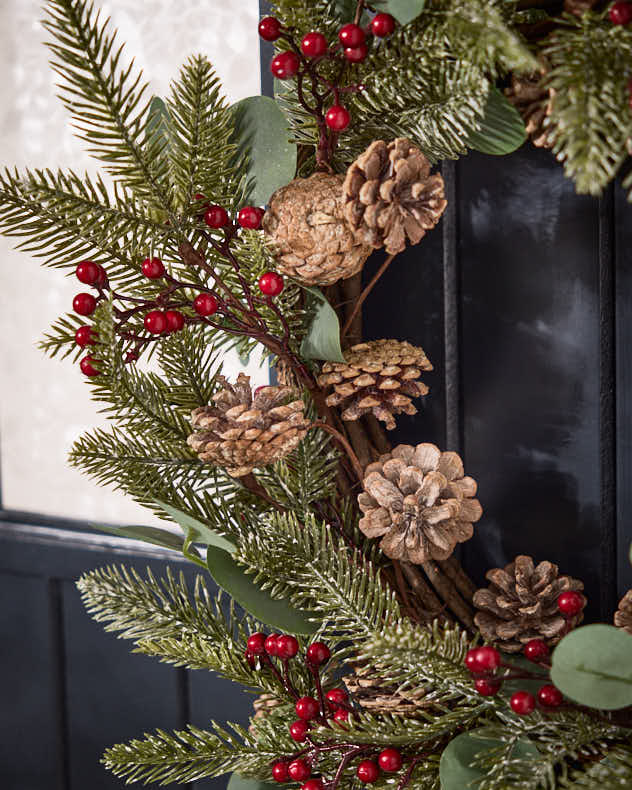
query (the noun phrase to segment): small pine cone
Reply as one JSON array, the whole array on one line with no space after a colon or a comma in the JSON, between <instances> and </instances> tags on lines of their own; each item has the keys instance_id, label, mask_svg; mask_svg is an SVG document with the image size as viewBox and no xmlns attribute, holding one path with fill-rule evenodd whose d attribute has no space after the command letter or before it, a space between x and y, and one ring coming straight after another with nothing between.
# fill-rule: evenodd
<instances>
[{"instance_id":1,"label":"small pine cone","mask_svg":"<svg viewBox=\"0 0 632 790\"><path fill-rule=\"evenodd\" d=\"M614 625L623 629L628 633L632 635L632 588L624 595L619 604L618 609L614 616Z\"/></svg>"},{"instance_id":2,"label":"small pine cone","mask_svg":"<svg viewBox=\"0 0 632 790\"><path fill-rule=\"evenodd\" d=\"M527 134L534 146L548 149L553 147L553 139L544 122L551 115L553 95L551 90L542 85L542 80L547 68L544 64L541 71L526 75L512 75L511 86L505 89L505 94L509 101L518 111L524 120Z\"/></svg>"},{"instance_id":3,"label":"small pine cone","mask_svg":"<svg viewBox=\"0 0 632 790\"><path fill-rule=\"evenodd\" d=\"M475 622L485 640L493 643L499 648L510 653L520 652L525 644L532 639L543 639L550 647L560 641L566 630L568 620L571 627L577 626L583 620L583 612L567 620L559 611L557 601L560 594L567 591L582 591L583 583L568 576L560 576L558 567L552 563L544 561L535 566L532 557L521 555L503 569L497 568L487 572L486 577L491 583L490 587L476 591L473 599L474 605L479 611L475 617Z\"/></svg>"},{"instance_id":4,"label":"small pine cone","mask_svg":"<svg viewBox=\"0 0 632 790\"><path fill-rule=\"evenodd\" d=\"M263 225L267 240L276 259L277 269L284 274L311 285L329 285L352 276L361 270L372 251L371 247L357 241L344 220L342 188L343 176L317 172L306 179L298 178L276 191L270 199L269 206L264 216Z\"/></svg>"},{"instance_id":5,"label":"small pine cone","mask_svg":"<svg viewBox=\"0 0 632 790\"><path fill-rule=\"evenodd\" d=\"M340 407L342 420L353 421L370 413L386 424L388 430L394 429L396 424L393 415L403 413L411 415L418 413L410 398L427 394L429 388L418 380L422 370L429 371L433 369L423 350L406 342L384 339L357 344L344 352L346 363L326 362L318 379L319 386L324 389L331 387L334 391L326 397L326 405Z\"/></svg>"},{"instance_id":6,"label":"small pine cone","mask_svg":"<svg viewBox=\"0 0 632 790\"><path fill-rule=\"evenodd\" d=\"M423 443L416 446L400 445L374 463L367 466L363 483L364 491L357 499L363 515L359 523L360 530L369 538L383 536L379 547L391 558L419 564L432 560L444 560L451 556L457 544L469 540L473 534L473 525L482 515L482 508L475 496L478 486L473 478L465 477L461 458L455 452L442 452L433 444Z\"/></svg>"},{"instance_id":7,"label":"small pine cone","mask_svg":"<svg viewBox=\"0 0 632 790\"><path fill-rule=\"evenodd\" d=\"M399 138L388 144L383 141L374 141L349 168L343 186L345 201L345 216L358 241L376 248L385 247L388 254L396 254L405 248L407 239L413 245L419 243L427 231L437 224L447 204L444 195L444 182L440 174L430 175L430 164L421 151L404 138Z\"/></svg>"},{"instance_id":8,"label":"small pine cone","mask_svg":"<svg viewBox=\"0 0 632 790\"><path fill-rule=\"evenodd\" d=\"M223 467L232 477L242 477L251 473L253 468L268 465L285 456L294 449L305 436L310 422L305 418L303 402L299 399L288 401L295 393L288 387L269 386L261 388L253 395L249 377L240 372L236 384L232 385L222 376L218 377L223 388L213 396L214 405L195 409L192 413L192 423L195 431L186 441L201 459Z\"/></svg>"},{"instance_id":9,"label":"small pine cone","mask_svg":"<svg viewBox=\"0 0 632 790\"><path fill-rule=\"evenodd\" d=\"M274 694L263 693L256 698L253 704L254 712L253 719L262 719L270 712L282 704ZM254 734L255 730L254 726L251 724L249 728L249 733Z\"/></svg>"},{"instance_id":10,"label":"small pine cone","mask_svg":"<svg viewBox=\"0 0 632 790\"><path fill-rule=\"evenodd\" d=\"M390 684L378 675L375 669L369 666L354 666L354 675L344 677L344 682L353 700L362 708L372 713L383 714L394 714L413 719L423 709L433 704L426 699L426 690L422 687L410 690L402 690L396 685Z\"/></svg>"}]
</instances>

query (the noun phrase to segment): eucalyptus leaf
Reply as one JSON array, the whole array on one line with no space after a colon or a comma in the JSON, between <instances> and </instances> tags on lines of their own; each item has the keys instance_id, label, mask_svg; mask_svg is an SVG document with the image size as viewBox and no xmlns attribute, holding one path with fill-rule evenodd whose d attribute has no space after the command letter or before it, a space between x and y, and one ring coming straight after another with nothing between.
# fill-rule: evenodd
<instances>
[{"instance_id":1,"label":"eucalyptus leaf","mask_svg":"<svg viewBox=\"0 0 632 790\"><path fill-rule=\"evenodd\" d=\"M274 785L255 779L244 777L234 772L231 776L227 785L227 790L278 790L278 785Z\"/></svg>"},{"instance_id":2,"label":"eucalyptus leaf","mask_svg":"<svg viewBox=\"0 0 632 790\"><path fill-rule=\"evenodd\" d=\"M232 108L234 115L234 134L231 142L237 143L238 155L245 157L248 163L247 172L249 187L247 199L253 204L258 206L265 205L274 191L292 180L296 174L297 147L289 141L289 134L285 117L274 99L263 96L252 96L237 102Z\"/></svg>"},{"instance_id":3,"label":"eucalyptus leaf","mask_svg":"<svg viewBox=\"0 0 632 790\"><path fill-rule=\"evenodd\" d=\"M390 13L402 26L414 20L423 11L425 4L425 0L374 0L370 5L377 10Z\"/></svg>"},{"instance_id":4,"label":"eucalyptus leaf","mask_svg":"<svg viewBox=\"0 0 632 790\"><path fill-rule=\"evenodd\" d=\"M499 740L475 737L476 730L471 733L464 733L451 740L442 753L440 760L440 772L441 790L476 790L487 774L478 768L471 766L475 759L484 751L500 747L504 744ZM538 750L530 741L518 741L511 754L512 759L529 757L538 755Z\"/></svg>"},{"instance_id":5,"label":"eucalyptus leaf","mask_svg":"<svg viewBox=\"0 0 632 790\"><path fill-rule=\"evenodd\" d=\"M561 692L575 702L597 709L614 710L632 705L632 636L621 629L606 624L596 624L575 629L565 636L556 647L552 657L551 679Z\"/></svg>"},{"instance_id":6,"label":"eucalyptus leaf","mask_svg":"<svg viewBox=\"0 0 632 790\"><path fill-rule=\"evenodd\" d=\"M313 317L307 332L302 342L300 351L302 356L308 359L313 359L340 362L345 362L340 343L340 325L337 314L322 294L318 289L303 286L308 293L308 307L312 310Z\"/></svg>"},{"instance_id":7,"label":"eucalyptus leaf","mask_svg":"<svg viewBox=\"0 0 632 790\"><path fill-rule=\"evenodd\" d=\"M93 529L110 533L120 537L138 540L165 548L178 551L183 552L185 544L185 540L183 536L171 532L160 528L148 526L133 526L115 527L96 525L92 525ZM193 553L199 558L199 553L193 548Z\"/></svg>"},{"instance_id":8,"label":"eucalyptus leaf","mask_svg":"<svg viewBox=\"0 0 632 790\"><path fill-rule=\"evenodd\" d=\"M206 545L211 545L231 553L236 550L236 545L226 538L218 534L205 524L186 513L177 509L172 506L160 501L156 501L156 504L163 510L177 523L182 527L190 543L198 543Z\"/></svg>"},{"instance_id":9,"label":"eucalyptus leaf","mask_svg":"<svg viewBox=\"0 0 632 790\"><path fill-rule=\"evenodd\" d=\"M486 154L497 155L505 155L514 151L524 143L527 137L524 121L517 110L496 87L491 87L488 97L480 129L469 134L467 142L468 147Z\"/></svg>"},{"instance_id":10,"label":"eucalyptus leaf","mask_svg":"<svg viewBox=\"0 0 632 790\"><path fill-rule=\"evenodd\" d=\"M294 608L287 601L274 599L265 591L261 590L236 562L230 554L220 548L209 546L207 552L207 567L215 582L226 592L245 610L262 622L270 626L290 633L311 634L317 630L316 625L308 621L307 615Z\"/></svg>"}]
</instances>

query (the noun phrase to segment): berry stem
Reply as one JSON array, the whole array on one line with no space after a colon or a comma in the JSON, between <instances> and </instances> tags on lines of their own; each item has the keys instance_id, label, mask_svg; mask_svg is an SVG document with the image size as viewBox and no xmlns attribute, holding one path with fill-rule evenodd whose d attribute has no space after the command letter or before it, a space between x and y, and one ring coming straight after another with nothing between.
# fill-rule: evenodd
<instances>
[{"instance_id":1,"label":"berry stem","mask_svg":"<svg viewBox=\"0 0 632 790\"><path fill-rule=\"evenodd\" d=\"M345 451L351 463L356 476L359 482L363 481L364 472L356 454L347 439L342 434L329 424L324 422L314 422L308 427L313 428L318 428L327 432L335 438Z\"/></svg>"},{"instance_id":2,"label":"berry stem","mask_svg":"<svg viewBox=\"0 0 632 790\"><path fill-rule=\"evenodd\" d=\"M359 297L350 315L346 321L341 331L341 339L344 338L351 327L356 316L360 310L364 302L374 287L393 261L397 254L393 254L388 256L370 281L365 287Z\"/></svg>"}]
</instances>

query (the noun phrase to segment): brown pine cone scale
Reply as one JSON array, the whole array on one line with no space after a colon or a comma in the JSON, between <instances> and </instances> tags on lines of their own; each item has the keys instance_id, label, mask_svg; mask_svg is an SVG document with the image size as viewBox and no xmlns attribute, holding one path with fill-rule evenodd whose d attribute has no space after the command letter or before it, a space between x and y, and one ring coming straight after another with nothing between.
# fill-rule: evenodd
<instances>
[{"instance_id":1,"label":"brown pine cone scale","mask_svg":"<svg viewBox=\"0 0 632 790\"><path fill-rule=\"evenodd\" d=\"M623 629L628 633L632 635L632 588L624 595L619 604L618 609L614 617L614 625Z\"/></svg>"},{"instance_id":2,"label":"brown pine cone scale","mask_svg":"<svg viewBox=\"0 0 632 790\"><path fill-rule=\"evenodd\" d=\"M422 687L408 690L399 688L391 683L390 684L377 674L375 668L368 666L355 666L353 675L345 676L343 680L353 700L362 708L375 714L392 714L412 718L419 714L423 709L433 705L427 698L426 690Z\"/></svg>"}]
</instances>

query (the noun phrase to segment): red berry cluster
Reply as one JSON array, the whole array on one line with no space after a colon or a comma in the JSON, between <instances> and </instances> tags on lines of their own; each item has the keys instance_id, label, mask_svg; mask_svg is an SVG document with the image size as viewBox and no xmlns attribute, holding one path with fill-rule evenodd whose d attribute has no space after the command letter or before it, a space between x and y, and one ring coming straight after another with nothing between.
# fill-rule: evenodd
<instances>
[{"instance_id":1,"label":"red berry cluster","mask_svg":"<svg viewBox=\"0 0 632 790\"><path fill-rule=\"evenodd\" d=\"M632 20L632 3L620 0L617 2L613 3L608 12L610 20L614 25L628 25Z\"/></svg>"},{"instance_id":2,"label":"red berry cluster","mask_svg":"<svg viewBox=\"0 0 632 790\"><path fill-rule=\"evenodd\" d=\"M103 290L108 284L107 274L103 266L92 261L87 260L79 263L76 268L75 273L78 280L83 284L93 286L98 292L98 296L85 292L78 293L73 299L72 305L74 312L85 317L92 315L95 311ZM81 348L92 345L96 345L97 339L97 334L92 327L86 325L78 328L75 333L75 343ZM95 377L100 375L100 370L93 364L99 360L88 354L80 360L80 368L83 374L89 377Z\"/></svg>"}]
</instances>

